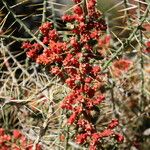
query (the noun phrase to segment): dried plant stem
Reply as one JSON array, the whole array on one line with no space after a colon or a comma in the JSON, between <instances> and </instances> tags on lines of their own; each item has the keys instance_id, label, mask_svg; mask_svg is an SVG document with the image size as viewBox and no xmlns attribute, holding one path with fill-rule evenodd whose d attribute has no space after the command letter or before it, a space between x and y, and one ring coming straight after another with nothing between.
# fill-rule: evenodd
<instances>
[{"instance_id":1,"label":"dried plant stem","mask_svg":"<svg viewBox=\"0 0 150 150\"><path fill-rule=\"evenodd\" d=\"M150 4L147 6L146 12L145 10L145 14L141 19L141 21L139 25L134 29L132 33L124 43L123 41L123 43L120 47L116 52L116 53L113 54L111 58L107 61L106 61L102 67L102 71L105 71L109 66L109 65L120 53L121 52L129 45L129 43L140 29L147 17L148 16Z\"/></svg>"},{"instance_id":2,"label":"dried plant stem","mask_svg":"<svg viewBox=\"0 0 150 150\"><path fill-rule=\"evenodd\" d=\"M125 12L125 19L127 19L127 24L130 25L130 21L131 23L130 18L130 17L128 9L128 2L129 4L128 0L124 0L124 4L126 9L124 10Z\"/></svg>"},{"instance_id":3,"label":"dried plant stem","mask_svg":"<svg viewBox=\"0 0 150 150\"><path fill-rule=\"evenodd\" d=\"M49 112L49 111L48 111L45 121L44 120L42 127L41 125L39 133L35 141L33 146L33 150L36 150L36 146L40 141L40 140L45 134L47 129L50 122L51 114ZM50 110L50 106L49 109Z\"/></svg>"},{"instance_id":4,"label":"dried plant stem","mask_svg":"<svg viewBox=\"0 0 150 150\"><path fill-rule=\"evenodd\" d=\"M59 121L59 126L58 130L59 134L58 132L58 139L59 137L58 141L59 140L58 142L60 142L61 130L62 130L63 118L64 111L62 109L60 114ZM60 150L60 147L58 147L58 150Z\"/></svg>"},{"instance_id":5,"label":"dried plant stem","mask_svg":"<svg viewBox=\"0 0 150 150\"><path fill-rule=\"evenodd\" d=\"M18 41L23 41L21 42L26 41L31 41L35 39L33 38L22 38L9 35L0 35L0 38L11 39Z\"/></svg>"},{"instance_id":6,"label":"dried plant stem","mask_svg":"<svg viewBox=\"0 0 150 150\"><path fill-rule=\"evenodd\" d=\"M43 11L42 18L42 22L43 24L46 20L46 16L47 8L47 0L44 0L43 3Z\"/></svg>"},{"instance_id":7,"label":"dried plant stem","mask_svg":"<svg viewBox=\"0 0 150 150\"><path fill-rule=\"evenodd\" d=\"M112 104L113 114L115 118L119 118L118 117L116 110L116 106L114 94L114 80L113 83L112 83L110 91Z\"/></svg>"},{"instance_id":8,"label":"dried plant stem","mask_svg":"<svg viewBox=\"0 0 150 150\"><path fill-rule=\"evenodd\" d=\"M65 150L68 150L68 146L69 136L69 127L70 126L66 125L66 132L65 145Z\"/></svg>"},{"instance_id":9,"label":"dried plant stem","mask_svg":"<svg viewBox=\"0 0 150 150\"><path fill-rule=\"evenodd\" d=\"M52 16L52 19L54 23L54 27L56 30L56 24L57 26L56 20L55 16L56 18L55 13L54 3L51 3Z\"/></svg>"},{"instance_id":10,"label":"dried plant stem","mask_svg":"<svg viewBox=\"0 0 150 150\"><path fill-rule=\"evenodd\" d=\"M27 33L33 37L35 41L39 43L44 49L47 49L47 46L46 46L33 34L28 27L24 24L22 20L20 20L17 16L12 10L5 0L2 0L2 2L6 8L12 15L17 22L24 28Z\"/></svg>"},{"instance_id":11,"label":"dried plant stem","mask_svg":"<svg viewBox=\"0 0 150 150\"><path fill-rule=\"evenodd\" d=\"M87 4L87 0L83 0L83 3L84 15L86 17L88 13Z\"/></svg>"},{"instance_id":12,"label":"dried plant stem","mask_svg":"<svg viewBox=\"0 0 150 150\"><path fill-rule=\"evenodd\" d=\"M13 60L17 65L27 76L31 78L31 76L22 66L11 53L5 46L5 50ZM35 82L36 82L34 78L31 79Z\"/></svg>"},{"instance_id":13,"label":"dried plant stem","mask_svg":"<svg viewBox=\"0 0 150 150\"><path fill-rule=\"evenodd\" d=\"M111 70L109 70L108 75L108 83L110 83L109 87L110 85L110 90L111 100L112 104L113 114L115 118L118 118L116 110L116 107L114 93L114 83L115 85L111 72ZM111 31L110 32L108 17L107 15L105 18L108 28L107 26L107 34L109 35Z\"/></svg>"},{"instance_id":14,"label":"dried plant stem","mask_svg":"<svg viewBox=\"0 0 150 150\"><path fill-rule=\"evenodd\" d=\"M140 65L141 69L140 67L141 77L141 91L140 106L142 113L144 109L144 100L145 102L144 95L145 95L144 92L145 94L144 89L145 82L144 77L144 59L142 49L143 38L143 34L141 30L140 28L139 33L139 40L141 44L140 45ZM141 14L141 9L140 11L141 7L141 3L139 1L138 3L138 12L137 10L138 15L138 19L140 22Z\"/></svg>"}]
</instances>

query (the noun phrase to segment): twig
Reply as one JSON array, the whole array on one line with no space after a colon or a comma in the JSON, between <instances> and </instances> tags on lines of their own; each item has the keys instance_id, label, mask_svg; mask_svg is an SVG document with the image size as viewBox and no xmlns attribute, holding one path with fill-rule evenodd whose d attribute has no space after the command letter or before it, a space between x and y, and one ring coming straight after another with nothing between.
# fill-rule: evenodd
<instances>
[{"instance_id":1,"label":"twig","mask_svg":"<svg viewBox=\"0 0 150 150\"><path fill-rule=\"evenodd\" d=\"M65 145L65 150L68 150L68 146L69 136L69 127L70 126L66 125L66 132Z\"/></svg>"},{"instance_id":2,"label":"twig","mask_svg":"<svg viewBox=\"0 0 150 150\"><path fill-rule=\"evenodd\" d=\"M52 19L54 23L54 27L56 30L57 22L55 16L55 14L54 3L51 3L52 16Z\"/></svg>"},{"instance_id":3,"label":"twig","mask_svg":"<svg viewBox=\"0 0 150 150\"><path fill-rule=\"evenodd\" d=\"M59 141L60 142L61 131L63 122L63 117L62 119L64 112L65 111L61 109L61 111L59 121L59 125L58 129L59 133L58 135ZM60 148L57 149L60 150Z\"/></svg>"},{"instance_id":4,"label":"twig","mask_svg":"<svg viewBox=\"0 0 150 150\"><path fill-rule=\"evenodd\" d=\"M124 4L126 9L125 10L125 20L127 17L127 24L130 25L130 18L128 8L128 2L129 4L128 0L124 0Z\"/></svg>"},{"instance_id":5,"label":"twig","mask_svg":"<svg viewBox=\"0 0 150 150\"><path fill-rule=\"evenodd\" d=\"M88 13L87 4L87 0L83 0L83 4L84 14L85 19Z\"/></svg>"},{"instance_id":6,"label":"twig","mask_svg":"<svg viewBox=\"0 0 150 150\"><path fill-rule=\"evenodd\" d=\"M47 117L43 124L40 128L39 134L38 135L33 145L33 150L36 150L36 147L42 137L44 136L48 126L50 122L49 123L50 116L49 118L49 114L48 112Z\"/></svg>"},{"instance_id":7,"label":"twig","mask_svg":"<svg viewBox=\"0 0 150 150\"><path fill-rule=\"evenodd\" d=\"M35 39L33 38L22 38L9 35L0 35L0 38L3 38L8 39L6 38L11 39L18 41L33 41Z\"/></svg>"},{"instance_id":8,"label":"twig","mask_svg":"<svg viewBox=\"0 0 150 150\"><path fill-rule=\"evenodd\" d=\"M43 3L43 11L42 18L42 22L43 24L46 20L46 16L47 6L46 8L47 4L47 0L44 0Z\"/></svg>"},{"instance_id":9,"label":"twig","mask_svg":"<svg viewBox=\"0 0 150 150\"><path fill-rule=\"evenodd\" d=\"M144 92L145 94L144 89L145 82L144 79L144 59L142 49L142 47L140 43L140 65L141 69L140 68L141 74L141 93L140 106L142 113L144 109L144 100L145 102L144 96ZM137 11L138 15L138 19L140 22L141 14L140 10L141 6L140 2L138 2L138 13ZM141 44L142 42L143 44L143 34L140 28L139 30L139 36L140 34L139 39Z\"/></svg>"}]
</instances>

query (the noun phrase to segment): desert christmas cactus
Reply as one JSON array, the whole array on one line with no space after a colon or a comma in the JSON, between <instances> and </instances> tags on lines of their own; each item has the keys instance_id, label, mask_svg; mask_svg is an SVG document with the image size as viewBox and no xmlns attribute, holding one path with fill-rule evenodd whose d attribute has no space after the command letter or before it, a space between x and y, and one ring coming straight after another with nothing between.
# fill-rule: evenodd
<instances>
[{"instance_id":1,"label":"desert christmas cactus","mask_svg":"<svg viewBox=\"0 0 150 150\"><path fill-rule=\"evenodd\" d=\"M105 85L104 78L107 78L107 74L103 72L102 65L107 58L107 49L109 49L110 40L110 36L106 34L107 25L102 17L101 13L96 9L96 0L80 1L82 0L74 0L75 4L72 10L72 14L66 14L62 17L63 21L72 25L72 27L69 31L69 34L65 38L54 28L54 24L51 22L47 22L43 23L39 30L42 35L42 43L46 46L44 47L38 43L34 43L24 42L22 48L27 49L27 56L33 60L37 63L48 67L50 74L60 77L63 82L70 88L70 92L68 94L63 100L61 104L62 108L67 110L70 115L68 119L68 125L73 126L76 131L73 137L77 144L82 144L88 146L90 150L95 150L100 148L102 138L108 137L116 139L119 143L123 141L123 136L115 131L115 129L119 124L118 119L112 119L108 125L104 128L98 131L96 127L96 122L98 117L93 116L93 111L99 115L99 106L105 99L105 93L99 89ZM121 72L122 70L127 71L131 63L130 61L126 60L121 60L118 62L114 62L114 69Z\"/></svg>"},{"instance_id":2,"label":"desert christmas cactus","mask_svg":"<svg viewBox=\"0 0 150 150\"><path fill-rule=\"evenodd\" d=\"M30 140L30 141L27 139L25 135L22 135L24 134L20 132L22 131L14 129L11 134L6 133L5 129L1 128L0 129L0 149L3 150L11 150L9 149L18 150L33 150L34 145L33 141ZM38 143L36 146L35 144L35 149L37 150L41 150L41 147Z\"/></svg>"},{"instance_id":3,"label":"desert christmas cactus","mask_svg":"<svg viewBox=\"0 0 150 150\"><path fill-rule=\"evenodd\" d=\"M112 150L139 149L144 150L149 149L149 125L150 76L150 24L149 9L150 5L148 0L137 1L133 0L108 0L72 0L42 0L32 0L28 1L20 0L11 1L7 0L1 0L0 3L0 86L0 150L36 150L40 149L47 150L60 149L71 150L69 149Z\"/></svg>"}]
</instances>

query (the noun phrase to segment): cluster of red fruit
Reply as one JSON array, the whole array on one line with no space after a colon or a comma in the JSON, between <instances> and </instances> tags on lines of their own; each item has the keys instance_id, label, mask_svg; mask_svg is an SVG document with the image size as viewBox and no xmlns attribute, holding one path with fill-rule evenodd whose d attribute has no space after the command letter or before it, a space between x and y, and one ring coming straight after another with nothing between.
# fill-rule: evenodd
<instances>
[{"instance_id":1,"label":"cluster of red fruit","mask_svg":"<svg viewBox=\"0 0 150 150\"><path fill-rule=\"evenodd\" d=\"M6 134L4 129L2 128L0 128L0 150L33 150L33 143L32 141L28 141L26 137L18 130L14 129L16 130L13 130L12 134ZM35 150L41 150L41 146L38 144L37 143Z\"/></svg>"},{"instance_id":2,"label":"cluster of red fruit","mask_svg":"<svg viewBox=\"0 0 150 150\"><path fill-rule=\"evenodd\" d=\"M86 6L83 5L83 1L79 0L74 0L75 4L73 8L73 14L69 15L65 15L61 18L66 22L72 24L73 27L69 33L65 38L55 30L52 22L47 22L42 25L39 29L43 36L42 40L43 44L47 47L47 49L43 48L40 44L36 43L32 44L28 42L24 43L22 47L27 50L27 56L35 61L40 64L47 65L50 69L50 73L59 76L67 85L71 90L69 94L64 99L62 103L61 107L68 110L70 115L68 122L71 126L73 123L77 131L75 137L77 143L80 144L89 143L90 150L96 150L102 138L112 136L117 138L118 142L122 142L123 138L120 134L116 133L113 129L118 125L118 121L114 120L109 124L107 128L102 131L97 131L95 123L96 121L93 119L92 112L99 109L99 105L105 98L104 94L99 90L103 85L103 78L105 75L101 73L101 68L100 64L104 57L104 52L109 47L110 36L104 36L107 27L99 12L96 8L96 0L90 0L86 1ZM96 94L98 90L100 94Z\"/></svg>"},{"instance_id":3,"label":"cluster of red fruit","mask_svg":"<svg viewBox=\"0 0 150 150\"><path fill-rule=\"evenodd\" d=\"M143 51L148 54L150 53L150 41L148 41L144 44L146 45L146 49Z\"/></svg>"}]
</instances>

